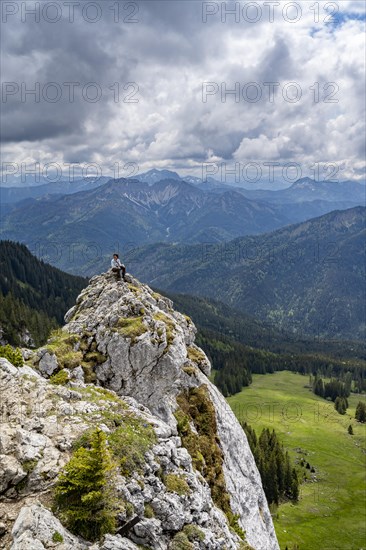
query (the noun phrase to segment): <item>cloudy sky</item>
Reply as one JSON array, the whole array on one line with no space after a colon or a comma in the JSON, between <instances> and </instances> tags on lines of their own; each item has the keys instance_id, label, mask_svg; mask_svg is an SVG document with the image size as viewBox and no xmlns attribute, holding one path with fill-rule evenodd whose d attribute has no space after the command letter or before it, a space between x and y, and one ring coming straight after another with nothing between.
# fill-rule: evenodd
<instances>
[{"instance_id":1,"label":"cloudy sky","mask_svg":"<svg viewBox=\"0 0 366 550\"><path fill-rule=\"evenodd\" d=\"M10 170L8 163L24 164L29 168L36 162L47 169L50 163L57 163L66 177L70 163L79 166L98 165L103 175L126 176L153 168L167 168L198 176L208 172L218 179L239 180L245 185L261 176L262 183L269 181L273 169L277 179L308 175L323 179L364 179L365 160L365 101L364 96L365 68L365 3L361 0L344 0L336 2L280 1L205 2L185 0L169 1L85 1L16 2L3 0L1 25L2 101L2 167Z\"/></svg>"}]
</instances>

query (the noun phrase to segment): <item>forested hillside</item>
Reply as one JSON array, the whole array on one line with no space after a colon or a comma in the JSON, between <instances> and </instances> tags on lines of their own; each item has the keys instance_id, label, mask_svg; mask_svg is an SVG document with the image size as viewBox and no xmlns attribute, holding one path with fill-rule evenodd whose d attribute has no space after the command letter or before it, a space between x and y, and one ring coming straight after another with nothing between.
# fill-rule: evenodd
<instances>
[{"instance_id":1,"label":"forested hillside","mask_svg":"<svg viewBox=\"0 0 366 550\"><path fill-rule=\"evenodd\" d=\"M192 294L221 300L234 308L248 312L253 316L297 336L301 334L322 339L364 340L366 323L365 316L365 208L357 207L348 210L336 211L314 219L259 236L245 237L221 244L210 244L190 246L161 244L137 249L126 255L125 259L129 269L146 282L167 291Z\"/></svg>"},{"instance_id":2,"label":"forested hillside","mask_svg":"<svg viewBox=\"0 0 366 550\"><path fill-rule=\"evenodd\" d=\"M204 350L210 359L215 373L215 383L225 396L233 395L252 382L252 374L263 374L286 370L312 375L321 375L328 378L334 377L341 384L348 378L353 391L359 392L366 391L366 373L365 350L361 343L353 342L301 339L297 340L290 334L274 329L217 301L185 295L167 294L180 310L192 317L198 330L197 342Z\"/></svg>"},{"instance_id":3,"label":"forested hillside","mask_svg":"<svg viewBox=\"0 0 366 550\"><path fill-rule=\"evenodd\" d=\"M35 345L42 343L48 335L50 329L63 323L64 314L73 304L77 295L87 284L87 280L81 277L76 277L65 273L39 260L31 254L25 245L8 241L0 241L0 325L2 333L2 340L14 345L27 342L28 331Z\"/></svg>"}]
</instances>

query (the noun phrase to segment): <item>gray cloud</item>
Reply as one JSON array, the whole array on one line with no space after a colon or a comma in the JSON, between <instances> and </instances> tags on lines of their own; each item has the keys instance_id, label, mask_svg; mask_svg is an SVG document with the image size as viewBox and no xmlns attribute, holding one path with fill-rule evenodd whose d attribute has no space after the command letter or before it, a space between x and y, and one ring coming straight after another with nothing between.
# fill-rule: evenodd
<instances>
[{"instance_id":1,"label":"gray cloud","mask_svg":"<svg viewBox=\"0 0 366 550\"><path fill-rule=\"evenodd\" d=\"M352 19L334 28L319 23L314 34L313 12L303 9L303 16L297 24L290 24L279 17L272 24L264 17L254 25L242 20L237 24L232 16L223 24L219 13L202 22L202 2L177 0L173 2L148 0L136 2L138 23L122 22L129 12L120 1L121 21L113 22L112 1L100 2L103 17L94 24L83 20L82 13L85 2L75 9L75 22L69 23L62 0L58 2L63 11L64 20L54 23L28 20L23 24L19 14L2 23L2 52L3 80L32 88L37 81L43 91L51 81L62 87L62 98L54 103L41 97L38 103L29 96L22 102L21 92L9 96L3 104L2 140L4 161L15 162L32 159L42 162L99 162L105 169L117 162L136 162L142 167L183 167L199 175L201 163L212 157L220 161L277 160L282 163L292 161L307 165L312 162L343 162L347 167L347 177L360 174L364 144L363 103L364 69L360 53L364 47L362 22ZM296 104L284 99L283 85L296 81L303 95ZM262 97L254 104L243 97L244 85L255 81L262 90ZM96 82L103 96L95 103L86 99L81 92L91 82ZM337 103L325 103L328 82L338 84ZM213 82L219 90L202 102L203 82ZM237 83L241 86L239 102L230 94L223 97L221 93L222 84L231 90ZM69 102L67 82L80 83L73 102ZM267 82L279 82L273 102L269 102ZM355 9L352 2L344 2L344 8ZM138 103L130 103L128 99L138 99ZM116 86L120 96L116 102ZM313 99L319 91L318 103Z\"/></svg>"}]
</instances>

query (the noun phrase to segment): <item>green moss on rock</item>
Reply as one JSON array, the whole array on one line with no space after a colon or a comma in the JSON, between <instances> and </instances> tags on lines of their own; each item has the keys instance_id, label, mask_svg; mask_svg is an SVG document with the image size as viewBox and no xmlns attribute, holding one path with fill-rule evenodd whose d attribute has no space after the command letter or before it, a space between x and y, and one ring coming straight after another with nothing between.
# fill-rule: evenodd
<instances>
[{"instance_id":1,"label":"green moss on rock","mask_svg":"<svg viewBox=\"0 0 366 550\"><path fill-rule=\"evenodd\" d=\"M64 385L68 382L69 378L69 376L66 370L62 369L55 374L51 375L50 379L50 383L54 385Z\"/></svg>"},{"instance_id":2,"label":"green moss on rock","mask_svg":"<svg viewBox=\"0 0 366 550\"><path fill-rule=\"evenodd\" d=\"M247 543L242 541L240 542L239 543L238 550L255 550L254 548Z\"/></svg>"},{"instance_id":3,"label":"green moss on rock","mask_svg":"<svg viewBox=\"0 0 366 550\"><path fill-rule=\"evenodd\" d=\"M189 540L186 534L182 531L179 531L175 536L170 546L170 550L194 550L194 546Z\"/></svg>"},{"instance_id":4,"label":"green moss on rock","mask_svg":"<svg viewBox=\"0 0 366 550\"><path fill-rule=\"evenodd\" d=\"M83 359L83 355L81 351L75 351L74 348L75 344L79 341L79 336L75 334L71 334L65 331L58 329L51 334L51 338L47 344L46 348L50 353L54 353L56 355L58 363L61 369L66 368L72 369L80 365Z\"/></svg>"},{"instance_id":5,"label":"green moss on rock","mask_svg":"<svg viewBox=\"0 0 366 550\"><path fill-rule=\"evenodd\" d=\"M204 541L205 537L204 533L197 525L193 524L188 524L183 527L183 532L187 537L190 542L194 542L195 541L200 542Z\"/></svg>"},{"instance_id":6,"label":"green moss on rock","mask_svg":"<svg viewBox=\"0 0 366 550\"><path fill-rule=\"evenodd\" d=\"M206 358L204 352L199 349L196 348L192 346L189 346L187 350L187 355L190 360L195 363L199 365L201 363L206 362Z\"/></svg>"},{"instance_id":7,"label":"green moss on rock","mask_svg":"<svg viewBox=\"0 0 366 550\"><path fill-rule=\"evenodd\" d=\"M176 493L181 496L187 495L191 492L188 484L184 477L180 475L172 474L171 473L166 475L164 479L165 485L168 491Z\"/></svg>"},{"instance_id":8,"label":"green moss on rock","mask_svg":"<svg viewBox=\"0 0 366 550\"><path fill-rule=\"evenodd\" d=\"M190 376L191 376L195 375L197 371L196 372L196 367L192 366L184 366L183 369L184 372Z\"/></svg>"},{"instance_id":9,"label":"green moss on rock","mask_svg":"<svg viewBox=\"0 0 366 550\"><path fill-rule=\"evenodd\" d=\"M32 472L35 468L38 462L38 460L36 459L29 459L31 460L27 460L22 463L22 469L28 474Z\"/></svg>"},{"instance_id":10,"label":"green moss on rock","mask_svg":"<svg viewBox=\"0 0 366 550\"><path fill-rule=\"evenodd\" d=\"M57 531L56 530L53 534L52 539L53 542L58 543L58 542L62 543L64 540L63 536Z\"/></svg>"},{"instance_id":11,"label":"green moss on rock","mask_svg":"<svg viewBox=\"0 0 366 550\"><path fill-rule=\"evenodd\" d=\"M133 345L138 337L147 332L147 328L143 321L143 316L141 315L136 317L120 318L116 325L118 332L127 338L131 338L131 344Z\"/></svg>"},{"instance_id":12,"label":"green moss on rock","mask_svg":"<svg viewBox=\"0 0 366 550\"><path fill-rule=\"evenodd\" d=\"M145 503L144 508L144 516L149 519L156 517L153 509L150 503Z\"/></svg>"},{"instance_id":13,"label":"green moss on rock","mask_svg":"<svg viewBox=\"0 0 366 550\"><path fill-rule=\"evenodd\" d=\"M82 365L83 370L84 374L84 379L86 383L92 383L96 382L97 378L94 368L95 368L93 364L91 363L85 362L83 361L81 365Z\"/></svg>"},{"instance_id":14,"label":"green moss on rock","mask_svg":"<svg viewBox=\"0 0 366 550\"><path fill-rule=\"evenodd\" d=\"M182 440L182 443L191 455L194 467L201 473L206 480L210 488L213 501L226 514L230 526L242 539L245 535L238 523L238 517L233 514L230 503L230 497L227 491L223 470L223 457L218 438L215 408L209 396L206 384L196 388L192 388L180 394L177 398L179 408L175 413L178 432ZM192 430L191 423L193 424L197 433Z\"/></svg>"},{"instance_id":15,"label":"green moss on rock","mask_svg":"<svg viewBox=\"0 0 366 550\"><path fill-rule=\"evenodd\" d=\"M155 314L154 313L154 318L156 321L160 321L164 323L165 324L166 336L167 346L166 350L168 350L172 343L173 343L175 335L175 324L173 320L163 312L159 312ZM162 336L163 332L159 327L157 331L158 336Z\"/></svg>"}]
</instances>

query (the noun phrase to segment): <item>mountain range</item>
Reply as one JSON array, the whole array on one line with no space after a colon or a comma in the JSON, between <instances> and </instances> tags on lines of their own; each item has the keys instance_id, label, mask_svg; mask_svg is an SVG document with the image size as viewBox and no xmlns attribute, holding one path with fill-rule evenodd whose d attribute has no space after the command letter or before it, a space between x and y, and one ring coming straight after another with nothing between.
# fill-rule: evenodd
<instances>
[{"instance_id":1,"label":"mountain range","mask_svg":"<svg viewBox=\"0 0 366 550\"><path fill-rule=\"evenodd\" d=\"M95 273L95 264L100 260L105 262L114 249L131 249L141 245L159 242L172 243L210 243L227 241L240 236L258 234L275 230L290 224L303 221L337 209L346 209L362 203L364 188L360 183L346 182L333 188L326 182L315 182L311 180L300 180L285 191L249 191L212 182L201 183L184 181L176 172L151 170L137 179L123 179L113 180L94 179L32 187L25 190L21 188L3 188L1 192L2 220L0 232L1 238L24 242L40 256L39 250L66 247L69 252L58 254L59 258L49 259L60 268L77 273ZM26 197L24 193L32 193L31 197ZM167 175L169 179L158 179Z\"/></svg>"},{"instance_id":2,"label":"mountain range","mask_svg":"<svg viewBox=\"0 0 366 550\"><path fill-rule=\"evenodd\" d=\"M262 189L252 190L237 188L236 189L244 194L248 198L266 201L276 204L303 203L308 201L353 202L364 206L366 202L366 185L355 181L331 182L333 181L317 181L306 177L295 181L289 188L277 190Z\"/></svg>"},{"instance_id":3,"label":"mountain range","mask_svg":"<svg viewBox=\"0 0 366 550\"><path fill-rule=\"evenodd\" d=\"M150 284L165 290L214 298L289 332L323 338L337 338L360 339L365 338L365 256L364 247L366 234L365 223L365 207L357 207L343 211L335 211L303 223L292 225L264 235L243 237L222 244L180 245L157 244L130 251L125 258L128 268Z\"/></svg>"},{"instance_id":4,"label":"mountain range","mask_svg":"<svg viewBox=\"0 0 366 550\"><path fill-rule=\"evenodd\" d=\"M223 193L229 190L234 190L241 193L248 198L282 204L316 200L337 201L349 201L356 203L364 204L366 200L366 183L352 180L344 181L317 181L307 177L299 179L287 188L278 188L279 182L272 182L270 189L259 187L255 189L248 189L243 186L225 182L207 176L203 179L192 175L180 176L176 171L152 169L146 172L127 178L131 180L137 180L150 186L162 180L173 180L186 182L204 191ZM30 173L23 176L3 176L0 188L0 202L11 204L27 198L37 198L50 194L70 194L85 190L90 190L102 185L113 178L108 176L88 177L76 177L71 180L65 177L61 177L54 181L42 176L37 178Z\"/></svg>"},{"instance_id":5,"label":"mountain range","mask_svg":"<svg viewBox=\"0 0 366 550\"><path fill-rule=\"evenodd\" d=\"M97 178L92 178L92 177L76 179L72 181L68 180L62 180L53 182L45 181L37 185L17 186L0 186L0 199L1 203L13 204L30 198L36 199L48 195L61 195L77 193L77 192L85 190L91 190L106 183L110 178L101 176Z\"/></svg>"}]
</instances>

